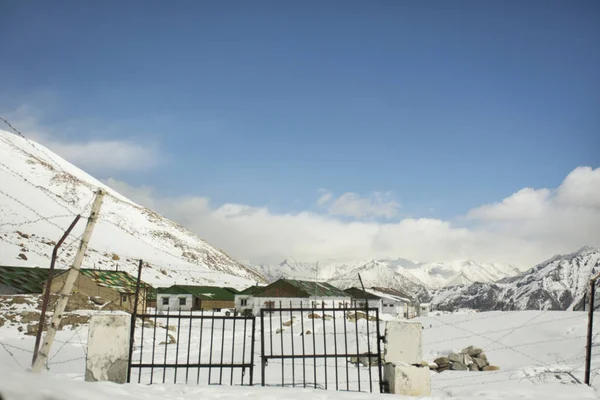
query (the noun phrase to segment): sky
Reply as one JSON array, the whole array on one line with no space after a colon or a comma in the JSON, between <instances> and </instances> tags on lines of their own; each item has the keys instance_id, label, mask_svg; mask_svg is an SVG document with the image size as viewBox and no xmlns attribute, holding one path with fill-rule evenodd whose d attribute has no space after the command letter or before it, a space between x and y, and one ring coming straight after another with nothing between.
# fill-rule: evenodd
<instances>
[{"instance_id":1,"label":"sky","mask_svg":"<svg viewBox=\"0 0 600 400\"><path fill-rule=\"evenodd\" d=\"M594 227L600 203L593 185L600 182L600 45L600 4L596 1L364 1L242 2L150 1L56 2L0 0L3 17L0 27L0 114L27 136L36 139L86 171L179 222L238 258L267 263L288 255L302 259L356 257L480 258L525 263L582 245L600 245L598 229ZM489 243L485 252L475 251L484 236ZM221 217L209 225L204 218L213 212ZM500 231L505 242L495 244ZM403 240L402 248L388 245Z\"/></svg>"}]
</instances>

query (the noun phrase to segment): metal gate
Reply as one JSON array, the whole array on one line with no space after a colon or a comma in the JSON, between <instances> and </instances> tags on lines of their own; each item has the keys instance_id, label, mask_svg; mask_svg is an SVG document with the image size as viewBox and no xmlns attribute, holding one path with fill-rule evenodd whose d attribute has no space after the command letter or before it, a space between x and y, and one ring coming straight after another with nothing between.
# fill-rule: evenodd
<instances>
[{"instance_id":1,"label":"metal gate","mask_svg":"<svg viewBox=\"0 0 600 400\"><path fill-rule=\"evenodd\" d=\"M280 303L280 308L264 308L260 310L261 342L261 382L263 386L277 386L308 387L352 391L387 392L382 376L382 362L379 312L378 308L315 308L295 307L283 308Z\"/></svg>"},{"instance_id":2,"label":"metal gate","mask_svg":"<svg viewBox=\"0 0 600 400\"><path fill-rule=\"evenodd\" d=\"M132 314L132 338L130 346L128 381L151 384L156 382L185 383L191 382L212 384L253 385L255 317L251 316L229 316L222 313L197 311L184 313L180 311L176 313Z\"/></svg>"}]
</instances>

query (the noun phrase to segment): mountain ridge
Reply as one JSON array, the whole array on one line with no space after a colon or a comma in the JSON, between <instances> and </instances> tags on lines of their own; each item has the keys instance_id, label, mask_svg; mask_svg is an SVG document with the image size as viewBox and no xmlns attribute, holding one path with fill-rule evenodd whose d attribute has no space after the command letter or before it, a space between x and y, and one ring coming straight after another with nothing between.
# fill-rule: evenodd
<instances>
[{"instance_id":1,"label":"mountain ridge","mask_svg":"<svg viewBox=\"0 0 600 400\"><path fill-rule=\"evenodd\" d=\"M106 192L96 228L93 234L83 267L90 268L119 268L131 273L135 273L138 257L149 263L141 279L160 286L176 283L202 283L225 284L242 287L266 280L260 274L235 260L222 251L212 246L196 234L152 210L134 202L34 141L0 130L0 177L4 190L0 191L0 262L6 265L28 266L49 264L51 249L48 244L58 239L76 214L88 212L95 189L102 188ZM61 267L66 267L74 250L66 244L61 250L58 261ZM84 223L80 222L66 242L70 242L82 232Z\"/></svg>"}]
</instances>

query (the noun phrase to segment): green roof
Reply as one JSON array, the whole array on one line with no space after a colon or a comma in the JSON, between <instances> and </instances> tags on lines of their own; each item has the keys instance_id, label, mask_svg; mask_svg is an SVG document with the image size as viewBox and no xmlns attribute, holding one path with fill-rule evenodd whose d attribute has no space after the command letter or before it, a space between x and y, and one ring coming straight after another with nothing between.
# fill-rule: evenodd
<instances>
[{"instance_id":1,"label":"green roof","mask_svg":"<svg viewBox=\"0 0 600 400\"><path fill-rule=\"evenodd\" d=\"M116 290L122 293L135 293L137 282L137 278L124 271L99 270L93 269L81 269L80 272L84 275L94 280L98 285L108 287ZM151 286L142 281L140 284L140 289L148 288L152 288Z\"/></svg>"},{"instance_id":2,"label":"green roof","mask_svg":"<svg viewBox=\"0 0 600 400\"><path fill-rule=\"evenodd\" d=\"M284 281L292 285L305 292L310 296L323 297L349 297L348 294L326 282L315 282L285 279Z\"/></svg>"},{"instance_id":3,"label":"green roof","mask_svg":"<svg viewBox=\"0 0 600 400\"><path fill-rule=\"evenodd\" d=\"M253 295L259 292L263 289L264 289L264 286L253 286L249 287L240 292L239 294L248 295Z\"/></svg>"},{"instance_id":4,"label":"green roof","mask_svg":"<svg viewBox=\"0 0 600 400\"><path fill-rule=\"evenodd\" d=\"M172 294L190 294L205 300L230 301L234 301L235 293L228 288L212 286L201 286L179 285L174 285L167 288L159 288L157 293Z\"/></svg>"},{"instance_id":5,"label":"green roof","mask_svg":"<svg viewBox=\"0 0 600 400\"><path fill-rule=\"evenodd\" d=\"M348 294L326 282L315 282L287 279L281 279L276 281L256 292L254 295L258 297L262 296L275 297L346 297L350 297ZM283 288L287 285L291 286L294 289L291 291L287 291ZM287 293L283 295L279 293Z\"/></svg>"},{"instance_id":6,"label":"green roof","mask_svg":"<svg viewBox=\"0 0 600 400\"><path fill-rule=\"evenodd\" d=\"M0 266L0 284L11 287L20 294L38 294L43 292L43 286L48 277L49 269L36 267L32 268L28 267L20 267Z\"/></svg>"},{"instance_id":7,"label":"green roof","mask_svg":"<svg viewBox=\"0 0 600 400\"><path fill-rule=\"evenodd\" d=\"M381 298L380 297L376 295L362 290L363 289L356 288L352 287L354 288L347 289L344 291L354 299L373 300L378 300Z\"/></svg>"}]
</instances>

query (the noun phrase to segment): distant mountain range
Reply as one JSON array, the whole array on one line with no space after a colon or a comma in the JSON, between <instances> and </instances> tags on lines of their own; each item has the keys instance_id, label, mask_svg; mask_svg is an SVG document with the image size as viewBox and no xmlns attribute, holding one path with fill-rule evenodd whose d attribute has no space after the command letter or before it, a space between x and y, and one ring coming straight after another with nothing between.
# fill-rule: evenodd
<instances>
[{"instance_id":1,"label":"distant mountain range","mask_svg":"<svg viewBox=\"0 0 600 400\"><path fill-rule=\"evenodd\" d=\"M342 262L330 260L312 263L306 263L298 262L292 259L287 259L276 265L265 265L251 266L271 281L283 277L327 281L341 288L360 286L359 274L365 286L389 287L403 291L422 302L431 301L431 291L444 287L469 284L476 282L494 282L501 279L519 274L521 271L515 267L498 264L482 264L471 261L465 261L434 263L419 263L400 258L393 260L377 260Z\"/></svg>"},{"instance_id":2,"label":"distant mountain range","mask_svg":"<svg viewBox=\"0 0 600 400\"><path fill-rule=\"evenodd\" d=\"M454 310L460 308L471 308L483 311L494 310L583 310L583 299L588 287L589 278L600 271L600 249L585 247L574 253L565 255L558 255L516 276L502 279L496 282L473 283L469 285L445 288L432 291L433 303L441 310Z\"/></svg>"},{"instance_id":3,"label":"distant mountain range","mask_svg":"<svg viewBox=\"0 0 600 400\"><path fill-rule=\"evenodd\" d=\"M324 261L316 263L302 263L288 258L277 265L252 266L270 281L283 277L327 281L341 288L360 286L359 274L365 287L388 287L401 290L420 302L432 302L434 308L451 311L462 308L476 309L481 311L538 309L545 310L580 310L590 276L600 271L600 249L585 247L574 253L556 256L524 272L515 266L492 263L479 263L469 260L434 263L420 263L404 259L342 262L336 261Z\"/></svg>"}]
</instances>

